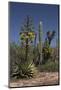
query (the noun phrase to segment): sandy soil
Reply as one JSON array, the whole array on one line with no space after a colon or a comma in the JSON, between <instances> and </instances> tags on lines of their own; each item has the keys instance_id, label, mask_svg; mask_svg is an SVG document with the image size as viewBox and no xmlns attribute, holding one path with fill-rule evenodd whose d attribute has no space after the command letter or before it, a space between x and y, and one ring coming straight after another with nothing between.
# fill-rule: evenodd
<instances>
[{"instance_id":1,"label":"sandy soil","mask_svg":"<svg viewBox=\"0 0 61 90\"><path fill-rule=\"evenodd\" d=\"M10 87L17 87L30 86L35 86L48 85L55 85L59 84L58 78L59 78L58 72L40 72L42 73L38 73L38 75L34 78L30 79L26 79L12 80L10 82Z\"/></svg>"}]
</instances>

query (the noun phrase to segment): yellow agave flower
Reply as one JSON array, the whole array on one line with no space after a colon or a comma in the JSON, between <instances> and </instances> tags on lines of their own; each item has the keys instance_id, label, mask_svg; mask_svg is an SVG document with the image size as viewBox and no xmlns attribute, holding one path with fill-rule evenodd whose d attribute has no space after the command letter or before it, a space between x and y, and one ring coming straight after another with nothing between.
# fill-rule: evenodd
<instances>
[{"instance_id":1,"label":"yellow agave flower","mask_svg":"<svg viewBox=\"0 0 61 90\"><path fill-rule=\"evenodd\" d=\"M24 37L27 39L30 37L28 36Z\"/></svg>"},{"instance_id":2,"label":"yellow agave flower","mask_svg":"<svg viewBox=\"0 0 61 90\"><path fill-rule=\"evenodd\" d=\"M33 35L33 33L31 32L29 32L28 35Z\"/></svg>"}]
</instances>

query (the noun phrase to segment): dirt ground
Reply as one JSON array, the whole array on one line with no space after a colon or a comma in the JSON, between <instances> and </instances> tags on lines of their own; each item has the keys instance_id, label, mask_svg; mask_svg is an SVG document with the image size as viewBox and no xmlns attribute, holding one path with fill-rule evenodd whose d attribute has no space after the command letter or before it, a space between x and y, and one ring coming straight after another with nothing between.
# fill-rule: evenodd
<instances>
[{"instance_id":1,"label":"dirt ground","mask_svg":"<svg viewBox=\"0 0 61 90\"><path fill-rule=\"evenodd\" d=\"M38 73L38 75L34 78L30 79L26 79L12 80L10 82L10 87L17 87L30 86L36 86L49 85L58 85L59 83L59 78L58 80L59 77L58 72L42 72Z\"/></svg>"}]
</instances>

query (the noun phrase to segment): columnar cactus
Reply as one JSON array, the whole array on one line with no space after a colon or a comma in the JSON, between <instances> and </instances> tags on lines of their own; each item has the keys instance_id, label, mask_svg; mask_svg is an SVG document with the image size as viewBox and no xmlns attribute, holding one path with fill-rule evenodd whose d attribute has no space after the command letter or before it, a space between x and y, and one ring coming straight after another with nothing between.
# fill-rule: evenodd
<instances>
[{"instance_id":1,"label":"columnar cactus","mask_svg":"<svg viewBox=\"0 0 61 90\"><path fill-rule=\"evenodd\" d=\"M40 58L39 64L43 63L42 62L42 22L40 20L39 27L39 60Z\"/></svg>"}]
</instances>

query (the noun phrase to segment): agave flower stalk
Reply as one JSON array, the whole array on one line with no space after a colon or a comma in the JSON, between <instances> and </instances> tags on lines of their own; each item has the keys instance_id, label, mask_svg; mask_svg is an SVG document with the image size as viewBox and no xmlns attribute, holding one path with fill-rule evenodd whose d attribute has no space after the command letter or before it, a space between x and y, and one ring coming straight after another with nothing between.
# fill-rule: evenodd
<instances>
[{"instance_id":1,"label":"agave flower stalk","mask_svg":"<svg viewBox=\"0 0 61 90\"><path fill-rule=\"evenodd\" d=\"M29 59L27 59L28 55L28 50L29 42L31 42L32 43L35 37L35 33L32 31L28 31L20 33L21 35L21 40L25 42L26 46L25 45L26 49L26 51L25 54L26 52L25 61Z\"/></svg>"}]
</instances>

